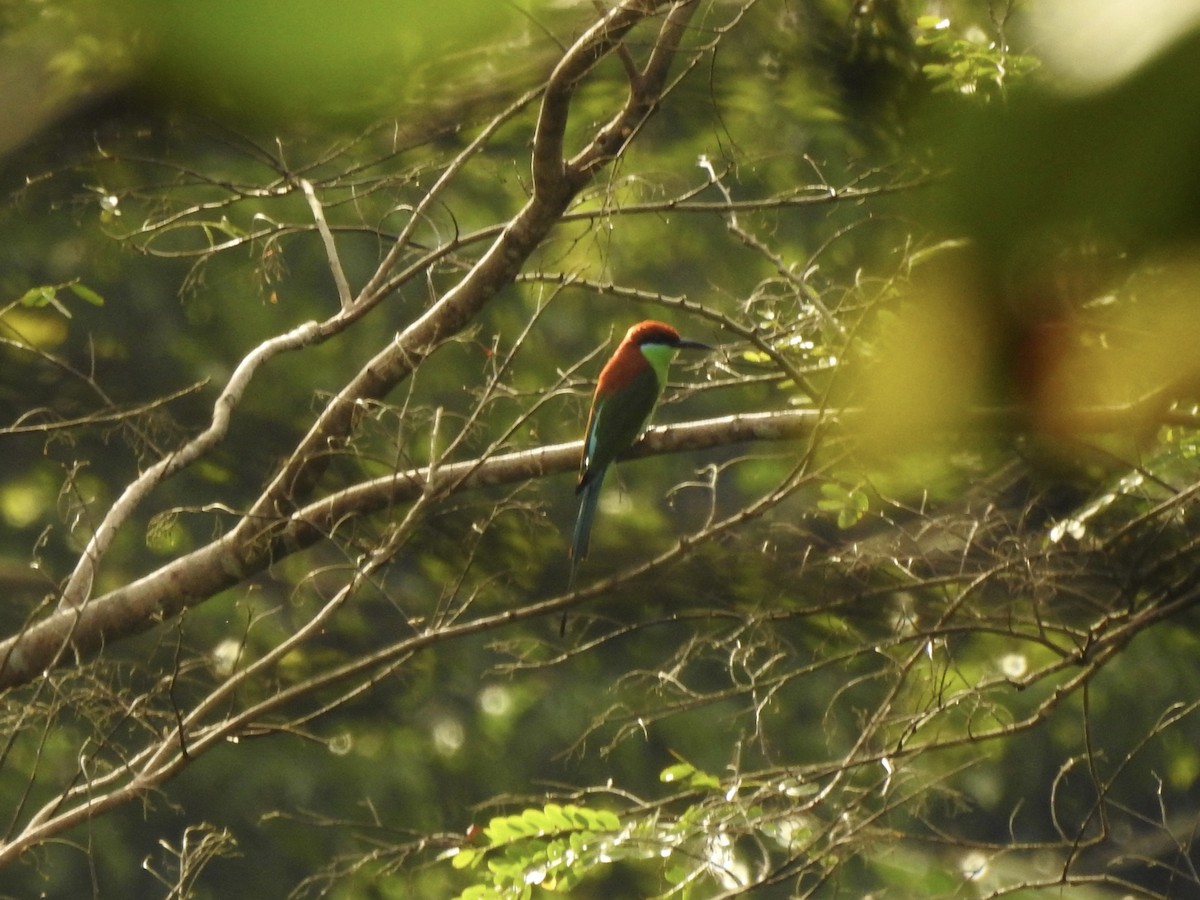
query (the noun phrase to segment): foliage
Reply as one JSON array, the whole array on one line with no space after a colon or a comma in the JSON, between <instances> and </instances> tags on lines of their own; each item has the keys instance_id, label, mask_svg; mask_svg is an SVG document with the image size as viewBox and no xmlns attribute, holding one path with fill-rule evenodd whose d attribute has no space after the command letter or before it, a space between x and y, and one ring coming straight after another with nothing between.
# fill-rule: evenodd
<instances>
[{"instance_id":1,"label":"foliage","mask_svg":"<svg viewBox=\"0 0 1200 900\"><path fill-rule=\"evenodd\" d=\"M1038 60L1030 54L1013 54L1003 41L990 40L982 29L976 28L966 34L956 33L950 19L936 16L922 16L917 19L916 26L921 32L915 42L917 46L929 48L929 52L937 61L924 63L922 70L931 83L933 91L954 91L964 94L974 94L990 88L1001 92L1010 78L1019 82L1036 68Z\"/></svg>"},{"instance_id":2,"label":"foliage","mask_svg":"<svg viewBox=\"0 0 1200 900\"><path fill-rule=\"evenodd\" d=\"M458 3L414 11L400 28L392 4L191 7L64 2L4 7L12 60L53 60L36 113L16 109L4 167L0 285L0 575L6 594L0 637L0 894L5 896L332 897L1179 896L1193 890L1200 669L1195 666L1197 425L1193 117L1191 37L1095 94L1063 93L1052 66L1037 65L1039 4L688 0L591 5ZM676 364L653 427L611 476L576 591L566 587L579 433L601 361L631 321L660 317L719 351Z\"/></svg>"}]
</instances>

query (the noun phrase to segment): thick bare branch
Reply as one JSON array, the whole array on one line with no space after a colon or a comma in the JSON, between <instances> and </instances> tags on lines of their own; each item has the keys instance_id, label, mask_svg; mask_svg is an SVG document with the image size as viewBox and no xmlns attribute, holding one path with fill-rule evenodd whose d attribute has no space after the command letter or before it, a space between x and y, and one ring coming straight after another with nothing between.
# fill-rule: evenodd
<instances>
[{"instance_id":1,"label":"thick bare branch","mask_svg":"<svg viewBox=\"0 0 1200 900\"><path fill-rule=\"evenodd\" d=\"M259 346L242 361L215 403L211 422L207 428L178 451L162 458L129 484L108 511L92 535L64 589L60 601L60 609L71 609L85 604L89 596L97 569L118 531L155 487L170 476L198 460L222 439L227 432L232 414L257 370L275 355L305 346L313 342L319 334L318 325L308 322Z\"/></svg>"}]
</instances>

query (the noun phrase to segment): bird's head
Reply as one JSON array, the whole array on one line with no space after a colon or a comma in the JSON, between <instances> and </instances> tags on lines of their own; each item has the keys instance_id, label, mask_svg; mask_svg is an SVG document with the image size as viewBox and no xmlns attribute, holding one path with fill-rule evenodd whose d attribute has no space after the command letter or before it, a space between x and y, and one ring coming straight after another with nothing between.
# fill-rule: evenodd
<instances>
[{"instance_id":1,"label":"bird's head","mask_svg":"<svg viewBox=\"0 0 1200 900\"><path fill-rule=\"evenodd\" d=\"M645 352L647 348L657 346L676 350L683 349L714 350L711 346L695 341L682 338L676 329L662 322L647 320L632 326L626 334L624 341L637 346Z\"/></svg>"},{"instance_id":2,"label":"bird's head","mask_svg":"<svg viewBox=\"0 0 1200 900\"><path fill-rule=\"evenodd\" d=\"M632 326L622 342L623 347L636 347L644 361L654 370L661 390L667 381L667 368L679 349L711 350L714 348L702 343L682 338L676 329L662 322L647 320Z\"/></svg>"}]
</instances>

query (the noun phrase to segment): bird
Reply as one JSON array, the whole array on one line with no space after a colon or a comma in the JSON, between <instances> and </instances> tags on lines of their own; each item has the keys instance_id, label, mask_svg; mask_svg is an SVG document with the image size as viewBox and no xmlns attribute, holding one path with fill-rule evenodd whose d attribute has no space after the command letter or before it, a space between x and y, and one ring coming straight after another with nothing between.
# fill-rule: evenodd
<instances>
[{"instance_id":1,"label":"bird","mask_svg":"<svg viewBox=\"0 0 1200 900\"><path fill-rule=\"evenodd\" d=\"M646 320L632 326L600 373L588 416L576 493L581 499L570 550L571 564L568 587L573 589L578 565L586 556L602 483L611 464L638 439L645 428L666 384L669 365L680 349L713 350L713 346L682 338L674 327L658 321Z\"/></svg>"}]
</instances>

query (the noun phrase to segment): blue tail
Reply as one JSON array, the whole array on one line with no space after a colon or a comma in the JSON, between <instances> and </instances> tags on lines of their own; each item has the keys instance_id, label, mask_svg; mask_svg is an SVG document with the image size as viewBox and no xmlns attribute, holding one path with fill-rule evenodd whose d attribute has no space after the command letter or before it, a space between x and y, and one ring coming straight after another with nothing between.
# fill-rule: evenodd
<instances>
[{"instance_id":1,"label":"blue tail","mask_svg":"<svg viewBox=\"0 0 1200 900\"><path fill-rule=\"evenodd\" d=\"M571 549L571 566L568 587L573 588L578 565L587 555L591 530L598 506L600 491L606 472L607 467L593 473L582 482L578 490L581 495L581 503L574 531Z\"/></svg>"}]
</instances>

